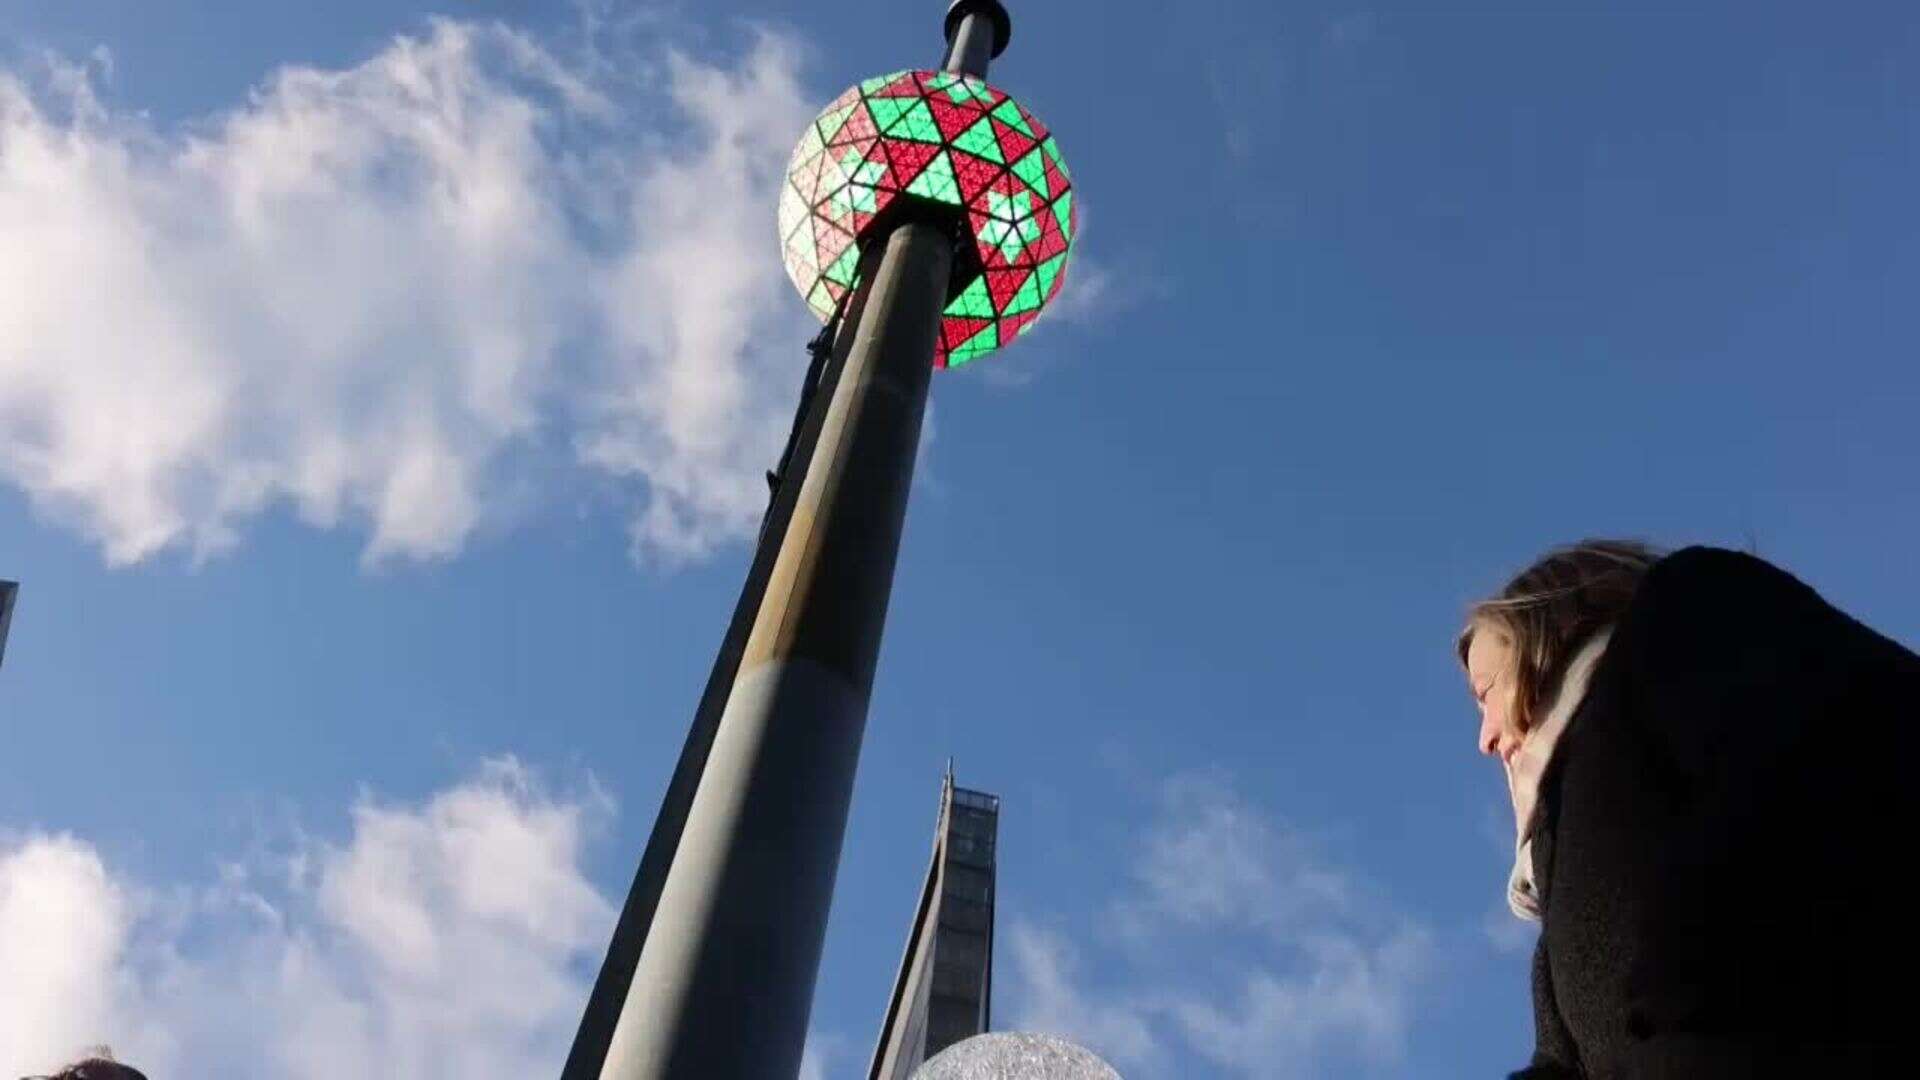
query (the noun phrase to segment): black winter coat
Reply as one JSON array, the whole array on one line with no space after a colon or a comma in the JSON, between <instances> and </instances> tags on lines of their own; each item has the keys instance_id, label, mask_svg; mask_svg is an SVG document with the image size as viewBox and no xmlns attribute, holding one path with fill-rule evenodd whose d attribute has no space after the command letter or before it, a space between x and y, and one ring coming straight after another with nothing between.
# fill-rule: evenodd
<instances>
[{"instance_id":1,"label":"black winter coat","mask_svg":"<svg viewBox=\"0 0 1920 1080\"><path fill-rule=\"evenodd\" d=\"M1919 1000L1909 864L1916 851L1915 792L1920 789L1920 657L1841 613L1793 577L1752 556L1692 547L1653 566L1609 644L1541 785L1542 816L1533 851L1545 912L1533 968L1537 1047L1532 1066L1517 1077L1680 1078L1920 1075L1912 1048Z\"/></svg>"}]
</instances>

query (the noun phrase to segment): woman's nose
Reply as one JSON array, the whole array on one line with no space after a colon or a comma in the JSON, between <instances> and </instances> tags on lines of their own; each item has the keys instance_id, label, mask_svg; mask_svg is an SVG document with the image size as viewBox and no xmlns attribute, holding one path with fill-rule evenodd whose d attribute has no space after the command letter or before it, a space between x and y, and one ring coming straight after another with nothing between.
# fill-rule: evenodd
<instances>
[{"instance_id":1,"label":"woman's nose","mask_svg":"<svg viewBox=\"0 0 1920 1080\"><path fill-rule=\"evenodd\" d=\"M1481 753L1488 756L1502 756L1501 740L1502 736L1501 726L1496 718L1483 713L1478 733L1478 744Z\"/></svg>"}]
</instances>

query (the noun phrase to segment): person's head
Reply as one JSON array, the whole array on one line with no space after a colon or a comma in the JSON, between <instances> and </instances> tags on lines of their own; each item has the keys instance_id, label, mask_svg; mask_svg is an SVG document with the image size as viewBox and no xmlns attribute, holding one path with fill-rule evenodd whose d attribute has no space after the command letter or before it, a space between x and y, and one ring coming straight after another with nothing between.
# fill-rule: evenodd
<instances>
[{"instance_id":1,"label":"person's head","mask_svg":"<svg viewBox=\"0 0 1920 1080\"><path fill-rule=\"evenodd\" d=\"M1646 572L1660 556L1649 545L1629 540L1588 540L1551 551L1514 577L1494 596L1473 605L1455 648L1482 716L1477 741L1482 752L1508 760L1519 749L1575 653L1595 632L1620 620Z\"/></svg>"},{"instance_id":2,"label":"person's head","mask_svg":"<svg viewBox=\"0 0 1920 1080\"><path fill-rule=\"evenodd\" d=\"M25 1080L147 1080L145 1074L131 1067L117 1062L106 1056L92 1056L72 1064L49 1077L32 1077Z\"/></svg>"}]
</instances>

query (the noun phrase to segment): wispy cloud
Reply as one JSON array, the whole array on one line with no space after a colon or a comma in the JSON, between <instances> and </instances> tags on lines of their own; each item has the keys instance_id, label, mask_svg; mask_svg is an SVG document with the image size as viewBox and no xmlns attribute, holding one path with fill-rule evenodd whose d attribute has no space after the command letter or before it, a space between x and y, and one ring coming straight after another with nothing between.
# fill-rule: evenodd
<instances>
[{"instance_id":1,"label":"wispy cloud","mask_svg":"<svg viewBox=\"0 0 1920 1080\"><path fill-rule=\"evenodd\" d=\"M1115 269L1106 263L1076 252L1060 294L1046 310L1043 317L1049 322L1091 322L1107 315L1139 297L1140 293L1130 287Z\"/></svg>"},{"instance_id":2,"label":"wispy cloud","mask_svg":"<svg viewBox=\"0 0 1920 1080\"><path fill-rule=\"evenodd\" d=\"M249 519L283 506L314 526L365 529L367 559L446 557L501 511L515 460L541 454L582 465L579 482L632 490L634 547L642 557L688 558L752 530L765 496L758 477L779 446L807 323L771 256L771 208L780 165L814 98L798 83L798 43L768 32L726 63L701 63L649 38L620 66L596 47L566 51L499 25L439 20L349 69L282 68L230 110L167 129L104 100L105 61L0 72L0 478L22 489L39 512L84 534L120 565L175 547L203 557L237 544Z\"/></svg>"},{"instance_id":3,"label":"wispy cloud","mask_svg":"<svg viewBox=\"0 0 1920 1080\"><path fill-rule=\"evenodd\" d=\"M1431 935L1415 921L1398 913L1296 831L1238 794L1221 774L1187 774L1164 783L1157 813L1131 852L1132 883L1108 903L1104 932L1080 941L1030 920L1017 920L1010 935L1017 1022L1071 1033L1120 1064L1161 1072L1178 1071L1180 1062L1205 1062L1230 1074L1257 1077L1318 1076L1338 1067L1391 1064L1402 1053L1414 991L1431 963ZM1081 966L1096 948L1103 953L1098 975L1083 974Z\"/></svg>"},{"instance_id":4,"label":"wispy cloud","mask_svg":"<svg viewBox=\"0 0 1920 1080\"><path fill-rule=\"evenodd\" d=\"M1063 932L1016 919L1006 941L1018 1005L1013 1026L1018 1029L1069 1035L1118 1063L1140 1065L1158 1061L1163 1053L1150 1023L1151 1005L1127 995L1114 996L1087 988L1078 949Z\"/></svg>"},{"instance_id":5,"label":"wispy cloud","mask_svg":"<svg viewBox=\"0 0 1920 1080\"><path fill-rule=\"evenodd\" d=\"M603 796L591 791L568 797L549 794L513 759L489 761L470 779L413 805L360 799L344 843L306 837L276 859L245 859L225 865L216 881L194 888L154 889L115 872L92 845L71 835L30 833L0 842L0 1076L51 1069L87 1046L104 1043L151 1075L242 1075L293 1079L352 1076L446 1076L516 1078L550 1073L564 1052L588 986L584 960L604 943L613 908L587 881L580 864L584 833L609 812Z\"/></svg>"},{"instance_id":6,"label":"wispy cloud","mask_svg":"<svg viewBox=\"0 0 1920 1080\"><path fill-rule=\"evenodd\" d=\"M835 1064L848 1049L843 1039L836 1035L810 1031L805 1045L797 1080L826 1080L829 1076L845 1074L848 1070L835 1068Z\"/></svg>"}]
</instances>

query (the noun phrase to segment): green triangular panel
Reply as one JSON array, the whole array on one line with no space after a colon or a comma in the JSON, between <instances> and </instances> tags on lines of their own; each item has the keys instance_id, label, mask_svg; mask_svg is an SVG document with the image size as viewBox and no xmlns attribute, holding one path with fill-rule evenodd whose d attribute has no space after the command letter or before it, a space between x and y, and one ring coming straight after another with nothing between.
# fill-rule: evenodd
<instances>
[{"instance_id":1,"label":"green triangular panel","mask_svg":"<svg viewBox=\"0 0 1920 1080\"><path fill-rule=\"evenodd\" d=\"M945 141L931 110L924 99L913 99L911 107L903 112L895 127L885 132L888 136L932 143L941 143Z\"/></svg>"},{"instance_id":2,"label":"green triangular panel","mask_svg":"<svg viewBox=\"0 0 1920 1080\"><path fill-rule=\"evenodd\" d=\"M1031 193L1025 190L1018 191L1009 197L991 189L987 192L986 207L988 214L1009 224L1031 215L1033 211L1033 199Z\"/></svg>"},{"instance_id":3,"label":"green triangular panel","mask_svg":"<svg viewBox=\"0 0 1920 1080\"><path fill-rule=\"evenodd\" d=\"M859 260L859 246L851 243L833 264L824 271L824 277L844 285L851 285Z\"/></svg>"},{"instance_id":4,"label":"green triangular panel","mask_svg":"<svg viewBox=\"0 0 1920 1080\"><path fill-rule=\"evenodd\" d=\"M1037 152L1029 152L1013 164L1013 172L1037 193L1044 197L1050 195L1041 154Z\"/></svg>"},{"instance_id":5,"label":"green triangular panel","mask_svg":"<svg viewBox=\"0 0 1920 1080\"><path fill-rule=\"evenodd\" d=\"M1043 295L1039 288L1038 275L1029 275L1009 303L1002 315L1013 315L1037 308L1041 305Z\"/></svg>"},{"instance_id":6,"label":"green triangular panel","mask_svg":"<svg viewBox=\"0 0 1920 1080\"><path fill-rule=\"evenodd\" d=\"M943 150L922 171L907 188L908 192L938 201L958 205L961 201L950 158Z\"/></svg>"},{"instance_id":7,"label":"green triangular panel","mask_svg":"<svg viewBox=\"0 0 1920 1080\"><path fill-rule=\"evenodd\" d=\"M904 72L898 71L888 74L867 79L860 84L860 90L863 95L871 94L891 84Z\"/></svg>"},{"instance_id":8,"label":"green triangular panel","mask_svg":"<svg viewBox=\"0 0 1920 1080\"><path fill-rule=\"evenodd\" d=\"M1071 241L1073 233L1072 211L1073 193L1070 189L1061 195L1053 204L1052 208L1057 220L1062 237Z\"/></svg>"},{"instance_id":9,"label":"green triangular panel","mask_svg":"<svg viewBox=\"0 0 1920 1080\"><path fill-rule=\"evenodd\" d=\"M997 324L991 323L953 350L950 359L950 363L960 362L998 347Z\"/></svg>"},{"instance_id":10,"label":"green triangular panel","mask_svg":"<svg viewBox=\"0 0 1920 1080\"><path fill-rule=\"evenodd\" d=\"M954 139L953 146L959 149L996 163L1004 163L1004 159L990 121L984 117Z\"/></svg>"},{"instance_id":11,"label":"green triangular panel","mask_svg":"<svg viewBox=\"0 0 1920 1080\"><path fill-rule=\"evenodd\" d=\"M869 98L865 104L878 131L885 132L903 115L916 106L925 107L921 99L901 98Z\"/></svg>"},{"instance_id":12,"label":"green triangular panel","mask_svg":"<svg viewBox=\"0 0 1920 1080\"><path fill-rule=\"evenodd\" d=\"M810 275L817 270L817 260L811 232L803 230L801 235L785 246L785 262L802 272Z\"/></svg>"},{"instance_id":13,"label":"green triangular panel","mask_svg":"<svg viewBox=\"0 0 1920 1080\"><path fill-rule=\"evenodd\" d=\"M816 129L810 127L803 133L800 143L796 146L795 153L796 158L807 156L822 149L824 142Z\"/></svg>"},{"instance_id":14,"label":"green triangular panel","mask_svg":"<svg viewBox=\"0 0 1920 1080\"><path fill-rule=\"evenodd\" d=\"M1030 137L1034 137L1034 133L1023 117L1014 101L1009 97L993 110L992 115Z\"/></svg>"},{"instance_id":15,"label":"green triangular panel","mask_svg":"<svg viewBox=\"0 0 1920 1080\"><path fill-rule=\"evenodd\" d=\"M942 313L947 316L970 318L993 318L995 314L984 275L976 275L963 292Z\"/></svg>"},{"instance_id":16,"label":"green triangular panel","mask_svg":"<svg viewBox=\"0 0 1920 1080\"><path fill-rule=\"evenodd\" d=\"M818 119L816 126L820 140L824 143L831 142L845 124L858 104L852 103L824 114Z\"/></svg>"},{"instance_id":17,"label":"green triangular panel","mask_svg":"<svg viewBox=\"0 0 1920 1080\"><path fill-rule=\"evenodd\" d=\"M828 292L825 281L815 283L807 298L808 305L823 317L830 317L836 306L836 302L833 296Z\"/></svg>"},{"instance_id":18,"label":"green triangular panel","mask_svg":"<svg viewBox=\"0 0 1920 1080\"><path fill-rule=\"evenodd\" d=\"M790 184L784 184L782 190L777 216L778 228L783 240L790 237L795 228L802 222L807 211L807 206Z\"/></svg>"},{"instance_id":19,"label":"green triangular panel","mask_svg":"<svg viewBox=\"0 0 1920 1080\"><path fill-rule=\"evenodd\" d=\"M1040 264L1037 270L1038 286L1039 294L1043 299L1051 295L1055 281L1064 267L1066 259L1066 254L1062 253Z\"/></svg>"},{"instance_id":20,"label":"green triangular panel","mask_svg":"<svg viewBox=\"0 0 1920 1080\"><path fill-rule=\"evenodd\" d=\"M955 104L965 104L969 102L976 102L983 105L990 104L992 100L991 93L984 83L969 77L963 77L947 88L948 95Z\"/></svg>"}]
</instances>

